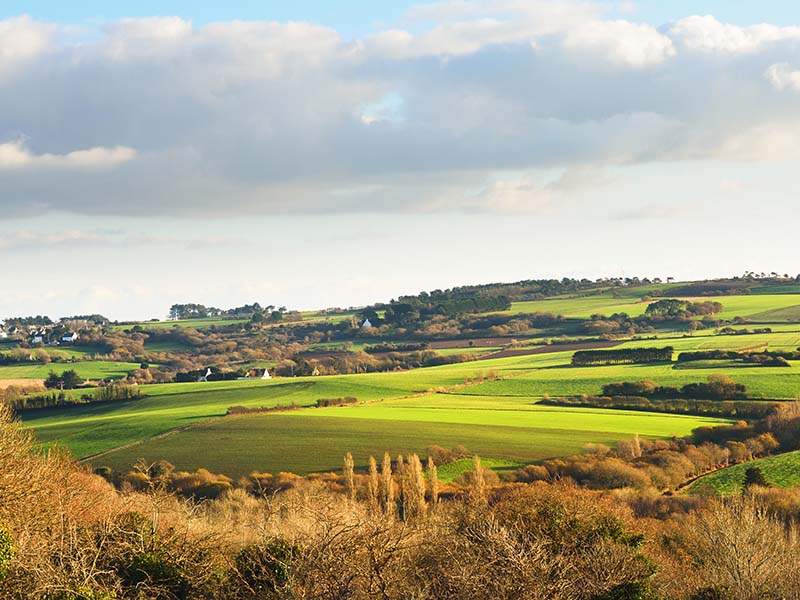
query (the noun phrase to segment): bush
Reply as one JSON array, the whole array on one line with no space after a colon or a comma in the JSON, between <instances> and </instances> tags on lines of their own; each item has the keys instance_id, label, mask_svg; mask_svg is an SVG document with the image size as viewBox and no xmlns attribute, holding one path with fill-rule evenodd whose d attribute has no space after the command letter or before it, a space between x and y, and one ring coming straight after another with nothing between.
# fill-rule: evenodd
<instances>
[{"instance_id":1,"label":"bush","mask_svg":"<svg viewBox=\"0 0 800 600\"><path fill-rule=\"evenodd\" d=\"M155 590L159 590L154 594L151 593L148 597L161 598L187 598L191 587L189 581L178 565L177 566L163 550L157 548L130 555L125 563L118 566L118 575L126 587Z\"/></svg>"},{"instance_id":2,"label":"bush","mask_svg":"<svg viewBox=\"0 0 800 600\"><path fill-rule=\"evenodd\" d=\"M299 554L299 548L280 538L276 538L263 544L252 545L245 548L235 557L233 582L235 589L234 598L252 598L275 599L285 597L280 593L288 586L292 560Z\"/></svg>"}]
</instances>

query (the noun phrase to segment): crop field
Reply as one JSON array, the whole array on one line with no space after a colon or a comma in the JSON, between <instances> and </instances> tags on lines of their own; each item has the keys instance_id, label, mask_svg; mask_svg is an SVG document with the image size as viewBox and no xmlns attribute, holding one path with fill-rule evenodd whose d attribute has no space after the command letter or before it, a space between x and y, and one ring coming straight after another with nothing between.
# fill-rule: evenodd
<instances>
[{"instance_id":1,"label":"crop field","mask_svg":"<svg viewBox=\"0 0 800 600\"><path fill-rule=\"evenodd\" d=\"M432 340L431 348L444 355L471 353L479 360L407 371L247 381L142 385L145 399L27 412L23 419L45 445L57 444L70 448L74 456L124 470L141 457L147 460L167 459L181 469L205 468L237 476L253 470L307 472L339 469L342 455L350 450L362 469L370 454L421 452L429 445L464 446L501 470L553 457L580 452L587 443L613 444L636 434L651 438L686 435L699 426L721 422L701 417L569 407L548 407L537 404L542 397L600 393L605 383L651 379L658 384L678 387L722 373L747 386L750 396L777 399L800 399L800 360L787 367L764 367L733 361L573 367L570 363L576 344L521 347L515 355L481 356L506 345L510 337L478 337ZM778 292L696 299L720 301L724 307L723 318L772 314L784 320L769 323L772 333L718 335L712 328L691 334L664 328L640 338L607 342L619 348L671 345L676 352L717 349L747 351L799 349L800 325L790 323L790 315L800 303L800 296ZM641 315L649 302L640 299L649 291L674 287L662 285L603 292L599 294L514 303L511 313L550 311L572 318L558 331L528 331L518 339L528 344L537 336L555 338L560 332L578 335L579 319L598 313L626 312ZM75 369L83 378L121 377L140 365L134 363L85 361L0 367L0 380L41 380L52 370ZM320 398L356 397L359 404L345 407L312 408ZM224 416L233 405L254 409L296 405L292 410ZM146 345L149 351L192 352L189 346L157 342ZM205 327L237 321L207 319L178 322L183 326ZM469 467L468 461L443 473L443 480L455 478ZM314 343L316 351L337 350L345 341ZM343 319L351 316L308 312L305 319ZM347 346L350 351L363 350L365 340L355 337ZM62 350L86 357L90 349L78 347ZM402 342L402 338L378 337L369 343ZM272 367L271 360L247 364ZM177 323L167 320L156 325L170 327ZM741 324L734 329L755 328ZM561 342L575 338L561 335Z\"/></svg>"},{"instance_id":2,"label":"crop field","mask_svg":"<svg viewBox=\"0 0 800 600\"><path fill-rule=\"evenodd\" d=\"M353 452L357 466L365 468L370 454L422 452L432 444L447 446L464 445L470 451L496 460L528 463L559 455L578 453L588 442L610 444L638 433L644 437L661 437L687 434L695 427L722 422L714 419L634 412L546 407L536 405L532 399L499 402L495 399L434 394L425 397L372 403L354 406L230 417L202 423L195 427L100 457L97 462L121 469L141 458L149 462L165 455L179 468L193 470L202 466L237 477L255 470L272 472L287 470L302 474L314 471L339 470L343 454ZM220 451L207 455L201 449L216 446Z\"/></svg>"},{"instance_id":3,"label":"crop field","mask_svg":"<svg viewBox=\"0 0 800 600\"><path fill-rule=\"evenodd\" d=\"M213 326L224 326L245 323L250 319L201 318L202 319L171 320L134 322L120 324L112 326L116 330L130 329L137 325L147 329L168 329L176 326L188 328L205 328Z\"/></svg>"},{"instance_id":4,"label":"crop field","mask_svg":"<svg viewBox=\"0 0 800 600\"><path fill-rule=\"evenodd\" d=\"M677 385L704 380L710 374L719 372L719 368L677 369L674 364L634 365L570 368L571 351L548 354L478 361L403 372L314 378L276 379L270 382L242 381L142 386L147 398L124 404L90 406L31 413L24 418L43 442L64 444L80 457L111 449L201 421L222 416L230 406L265 407L295 403L306 407L320 398L354 396L361 401L386 400L353 409L317 409L299 414L279 415L307 421L324 417L331 419L345 417L359 431L373 423L396 420L392 415L403 414L407 429L397 428L399 438L418 428L423 431L459 414L459 424L468 428L473 445L480 438L476 430L489 425L521 435L513 428L516 422L536 430L543 415L531 406L540 396L599 392L603 384L610 381L652 379L662 385ZM574 420L577 408L560 409L569 421L561 424L560 434L566 441L557 442L552 431L525 456L531 460L581 448L586 441L608 442L623 434L668 435L674 432L622 426L618 431L610 422L626 422L619 412L593 411L592 420L596 423L601 413L609 422L592 426L576 439L571 434L583 426ZM729 373L736 381L744 383L758 396L795 398L800 392L800 371L793 368L739 367ZM461 405L448 395L434 394L435 406L428 404L431 396L391 400L442 387L449 388L480 377L494 371L501 379L471 385L458 391ZM241 436L254 435L259 423L265 426L276 414L239 417L246 424L236 443L249 447ZM497 444L487 456L520 459L520 454L498 455ZM691 348L709 340L701 338L686 338L685 344ZM680 422L679 417L659 415L666 422ZM175 444L171 437L152 444ZM353 449L366 442L350 439ZM225 445L216 444L214 453L223 452ZM91 367L102 363L74 363ZM182 440L187 433L175 434Z\"/></svg>"},{"instance_id":5,"label":"crop field","mask_svg":"<svg viewBox=\"0 0 800 600\"><path fill-rule=\"evenodd\" d=\"M631 296L631 290L626 290L627 294L616 297L609 293L605 294L579 297L569 296L557 297L541 300L513 303L509 312L513 314L544 312L550 312L570 318L588 318L594 314L608 315L623 312L631 316L641 316L652 300L646 301ZM751 318L760 322L784 322L793 320L793 316L800 313L800 296L789 294L751 294L745 295L713 296L681 299L697 301L715 301L723 304L723 311L716 316L728 320L736 317ZM777 313L780 318L770 318L770 314L776 311L789 311Z\"/></svg>"},{"instance_id":6,"label":"crop field","mask_svg":"<svg viewBox=\"0 0 800 600\"><path fill-rule=\"evenodd\" d=\"M778 487L786 488L800 485L800 451L768 457L728 467L705 476L695 481L687 491L691 494L701 494L710 491L720 494L727 495L741 493L744 483L746 469L753 467L758 467L769 484Z\"/></svg>"}]
</instances>

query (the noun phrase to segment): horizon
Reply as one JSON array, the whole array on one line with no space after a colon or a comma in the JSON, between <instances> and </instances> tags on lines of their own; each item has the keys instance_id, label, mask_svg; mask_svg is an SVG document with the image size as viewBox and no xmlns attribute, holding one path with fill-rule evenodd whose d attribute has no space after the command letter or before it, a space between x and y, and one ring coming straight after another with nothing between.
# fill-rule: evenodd
<instances>
[{"instance_id":1,"label":"horizon","mask_svg":"<svg viewBox=\"0 0 800 600\"><path fill-rule=\"evenodd\" d=\"M331 6L317 0L291 4L237 0L223 5L207 2L80 3L10 1L0 11L0 190L0 315L102 313L123 321L151 319L177 300L232 307L256 300L303 310L362 305L423 290L522 279L614 277L635 272L689 282L749 270L793 273L800 137L800 9L788 2L695 2L503 1L371 4L355 0Z\"/></svg>"},{"instance_id":2,"label":"horizon","mask_svg":"<svg viewBox=\"0 0 800 600\"><path fill-rule=\"evenodd\" d=\"M698 279L682 279L669 276L655 277L633 275L623 276L603 276L595 278L583 277L571 278L578 280L588 280L599 285L631 279L633 283L624 283L625 286L639 287L653 284L658 286L662 283L681 284L721 281L752 280L791 280L800 279L800 275L778 274L775 278L775 272L754 271L749 279L747 274L726 277L720 276ZM380 304L385 304L403 297L438 291L449 291L455 288L488 285L515 285L528 280L516 280L514 281L490 281L462 283L446 288L434 288L404 292L387 299L373 299L365 303L306 307L285 306L288 311L308 312L332 310L350 311L362 309ZM124 324L129 323L144 323L152 321L167 321L174 320L168 316L150 316L133 319L125 319L113 318L101 312L90 313L108 317L112 323ZM57 316L48 313L5 315L0 315L0 326L7 320L35 316L49 317L55 322L77 316L76 312ZM170 306L177 304L196 304L215 309L226 310L234 308L239 305L218 306L196 299L185 299L179 300L167 300ZM254 303L269 307L267 302L252 298L238 304L242 306ZM552 280L558 280L563 278L552 278Z\"/></svg>"}]
</instances>

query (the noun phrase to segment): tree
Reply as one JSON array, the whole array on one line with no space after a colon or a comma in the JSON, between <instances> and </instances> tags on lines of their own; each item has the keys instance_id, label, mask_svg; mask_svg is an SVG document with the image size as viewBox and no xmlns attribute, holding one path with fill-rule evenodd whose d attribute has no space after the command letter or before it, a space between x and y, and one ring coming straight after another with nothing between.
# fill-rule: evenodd
<instances>
[{"instance_id":1,"label":"tree","mask_svg":"<svg viewBox=\"0 0 800 600\"><path fill-rule=\"evenodd\" d=\"M354 468L354 460L352 455L349 451L344 458L344 464L343 473L345 485L345 490L346 494L350 500L355 500Z\"/></svg>"},{"instance_id":2,"label":"tree","mask_svg":"<svg viewBox=\"0 0 800 600\"><path fill-rule=\"evenodd\" d=\"M767 487L771 486L765 478L760 468L756 466L750 467L745 471L744 489L747 490L752 486Z\"/></svg>"},{"instance_id":3,"label":"tree","mask_svg":"<svg viewBox=\"0 0 800 600\"><path fill-rule=\"evenodd\" d=\"M44 383L45 387L49 389L60 388L62 383L61 379L54 371L50 371Z\"/></svg>"},{"instance_id":4,"label":"tree","mask_svg":"<svg viewBox=\"0 0 800 600\"><path fill-rule=\"evenodd\" d=\"M73 389L84 383L84 379L79 376L75 370L70 369L63 372L61 378L63 389Z\"/></svg>"}]
</instances>

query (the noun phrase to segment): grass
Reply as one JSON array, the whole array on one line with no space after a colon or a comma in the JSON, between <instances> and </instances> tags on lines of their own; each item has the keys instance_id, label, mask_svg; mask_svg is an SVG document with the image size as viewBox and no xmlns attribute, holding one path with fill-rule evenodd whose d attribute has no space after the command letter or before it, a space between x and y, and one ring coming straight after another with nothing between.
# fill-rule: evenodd
<instances>
[{"instance_id":1,"label":"grass","mask_svg":"<svg viewBox=\"0 0 800 600\"><path fill-rule=\"evenodd\" d=\"M536 429L544 414L531 408L533 400L546 394L559 395L599 392L603 384L610 381L652 379L663 385L678 385L703 380L717 369L680 370L669 364L574 368L568 367L571 351L549 354L486 360L401 372L309 378L277 379L268 382L244 381L152 385L142 387L148 397L135 403L56 410L26 415L25 420L46 444L56 442L70 447L76 456L86 456L207 419L221 416L233 405L256 407L295 403L308 406L320 398L353 396L362 401L387 400L353 410L331 409L303 413L304 422L324 416L336 419L346 414L350 422L400 421L409 425L411 431L447 422L477 428L490 425L516 431L518 425ZM800 370L782 368L749 367L736 369L729 374L758 394L773 397L794 397L800 389ZM614 423L625 425L626 419L619 411L593 412L590 440L604 443L635 432L645 435L670 435L674 431L644 430L641 413L636 413L639 423L635 426L616 429ZM455 386L493 370L503 378L463 388L459 396L429 395L418 398L397 399L435 388ZM560 409L571 417L560 425L564 430L559 435L566 438L584 428L574 409ZM565 450L550 434L548 443L556 455ZM483 454L500 458L510 458L498 453L496 444ZM661 415L665 423L679 422L678 417ZM229 451L219 444L212 444L215 453ZM544 449L540 448L533 454L539 456ZM98 363L74 363L78 365L94 365ZM211 454L202 453L203 461ZM601 413L605 421L598 424ZM260 436L250 441L257 444Z\"/></svg>"},{"instance_id":2,"label":"grass","mask_svg":"<svg viewBox=\"0 0 800 600\"><path fill-rule=\"evenodd\" d=\"M58 373L71 369L76 371L81 378L88 379L102 379L110 377L117 378L124 377L130 371L140 367L139 363L118 362L110 361L79 361L68 363L29 364L6 366L0 366L0 379L45 379L51 370Z\"/></svg>"},{"instance_id":3,"label":"grass","mask_svg":"<svg viewBox=\"0 0 800 600\"><path fill-rule=\"evenodd\" d=\"M650 379L661 385L679 386L705 380L711 374L723 373L746 385L753 396L796 399L800 393L800 363L786 369L709 361L682 368L674 363L571 368L571 350L552 353L483 360L411 371L323 377L142 386L148 397L135 402L43 411L25 415L25 424L34 429L43 443L67 445L78 458L117 449L99 461L123 469L140 457L150 460L166 458L182 469L207 468L236 475L255 470L307 472L340 468L341 455L351 450L362 468L370 454L423 452L427 445L464 445L472 452L516 465L580 451L587 442L612 444L635 433L647 438L687 434L695 427L720 421L674 415L538 406L535 401L546 395L598 394L604 384L615 381ZM621 347L672 345L677 352L706 349L794 349L800 346L800 327L786 323L774 325L774 333L719 337L706 329L691 336L661 332L657 339L623 341ZM548 311L578 317L622 311L640 315L648 305L639 297L657 286L621 290L616 298L609 293L583 297L563 297L513 304L513 313ZM85 378L120 376L139 365L130 363L78 362L46 365L25 365L0 368L0 379L44 378L50 369L74 368ZM792 309L800 298L778 293L710 298L724 303L726 318ZM267 407L295 403L306 408L321 398L353 396L364 404L353 407L305 410L222 418L230 406ZM490 348L439 349L441 354L484 353ZM230 324L233 320L181 321L182 326ZM148 349L174 352L177 347L152 344ZM309 319L326 319L326 315L307 313ZM495 381L485 378L490 371L499 376ZM362 340L356 340L353 349L362 347ZM451 393L429 393L437 388ZM332 345L318 344L320 351Z\"/></svg>"},{"instance_id":4,"label":"grass","mask_svg":"<svg viewBox=\"0 0 800 600\"><path fill-rule=\"evenodd\" d=\"M200 424L193 428L103 456L97 463L124 470L139 458L149 461L165 456L179 468L191 470L202 467L236 476L255 470L273 472L284 470L300 473L341 469L342 456L350 450L360 468L366 467L369 455L417 452L423 455L426 447L434 444L449 447L464 445L471 452L518 464L579 452L588 443L612 444L635 433L648 437L683 435L699 425L721 422L713 419L582 409L540 407L530 402L507 402L497 405L493 399L431 395L425 397L374 403L358 406L229 417Z\"/></svg>"},{"instance_id":5,"label":"grass","mask_svg":"<svg viewBox=\"0 0 800 600\"><path fill-rule=\"evenodd\" d=\"M168 329L176 326L187 328L206 328L214 326L223 326L246 323L249 319L202 318L200 319L172 320L134 322L124 323L111 326L115 329L119 330L130 329L137 325L141 326L145 329Z\"/></svg>"},{"instance_id":6,"label":"grass","mask_svg":"<svg viewBox=\"0 0 800 600\"><path fill-rule=\"evenodd\" d=\"M437 467L437 475L440 481L444 483L449 483L461 476L466 472L474 469L474 460L471 458L465 458ZM522 466L523 463L502 459L481 457L481 466L485 469L490 469L498 473L512 471Z\"/></svg>"},{"instance_id":7,"label":"grass","mask_svg":"<svg viewBox=\"0 0 800 600\"><path fill-rule=\"evenodd\" d=\"M735 465L715 472L698 479L687 491L691 494L702 494L711 491L718 494L726 495L742 493L746 469L758 466L768 483L774 486L784 488L794 487L800 485L800 450Z\"/></svg>"},{"instance_id":8,"label":"grass","mask_svg":"<svg viewBox=\"0 0 800 600\"><path fill-rule=\"evenodd\" d=\"M638 290L626 290L626 294L620 294L616 297L610 293L581 297L561 296L540 300L513 303L511 309L505 313L515 314L541 312L551 312L565 317L585 319L594 314L608 315L623 312L631 316L638 316L644 314L648 304L661 298L644 301L634 295ZM770 319L764 313L792 308L796 311L800 305L800 295L782 293L778 294L754 294L695 298L694 301L715 301L723 304L723 311L714 316L729 321L736 317L751 318L760 322L790 320L786 318ZM789 315L795 315L793 310Z\"/></svg>"}]
</instances>

